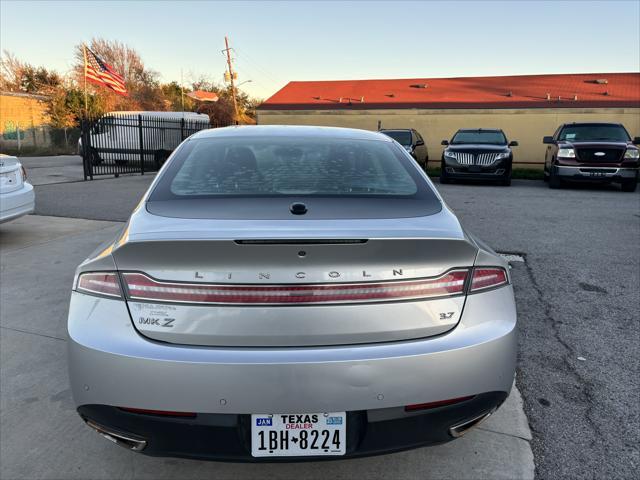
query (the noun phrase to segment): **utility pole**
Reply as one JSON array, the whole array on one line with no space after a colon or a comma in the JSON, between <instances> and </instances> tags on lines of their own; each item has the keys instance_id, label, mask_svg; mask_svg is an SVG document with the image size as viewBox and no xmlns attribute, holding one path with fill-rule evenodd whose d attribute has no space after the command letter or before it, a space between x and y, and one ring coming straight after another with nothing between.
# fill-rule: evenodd
<instances>
[{"instance_id":1,"label":"utility pole","mask_svg":"<svg viewBox=\"0 0 640 480\"><path fill-rule=\"evenodd\" d=\"M234 118L236 125L238 122L239 116L238 109L235 84L234 79L234 74L231 61L230 50L227 36L225 36L225 48L224 52L226 52L227 62L231 88L232 92L232 97L235 115Z\"/></svg>"}]
</instances>

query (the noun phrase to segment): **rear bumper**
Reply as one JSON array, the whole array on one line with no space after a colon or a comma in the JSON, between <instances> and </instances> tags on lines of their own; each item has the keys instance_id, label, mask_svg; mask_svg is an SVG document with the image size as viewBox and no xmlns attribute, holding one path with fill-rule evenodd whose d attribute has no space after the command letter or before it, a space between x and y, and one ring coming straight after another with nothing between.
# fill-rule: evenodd
<instances>
[{"instance_id":1,"label":"rear bumper","mask_svg":"<svg viewBox=\"0 0 640 480\"><path fill-rule=\"evenodd\" d=\"M578 166L567 166L553 165L554 173L560 177L567 180L586 181L602 182L611 181L613 182L625 179L633 179L638 177L638 168L623 168L615 166L607 167L591 167L586 165Z\"/></svg>"},{"instance_id":2,"label":"rear bumper","mask_svg":"<svg viewBox=\"0 0 640 480\"><path fill-rule=\"evenodd\" d=\"M491 401L478 403L472 410L459 411L451 407L452 417L445 416L438 420L426 420L404 438L394 438L393 445L356 449L353 453L368 454L449 440L448 429L457 421L500 404L511 389L516 363L516 315L512 286L467 297L462 319L457 327L445 334L420 340L349 346L283 348L220 348L174 345L153 341L139 335L132 325L124 302L72 293L68 324L69 370L73 396L81 414L98 422L106 422L131 434L144 434L146 430L135 430L136 424L120 423L122 411L110 416L116 406L145 409L199 413L198 418L234 419L237 424L250 413L291 413L347 411L368 431L370 422L361 419L372 413L390 409L392 419L405 423L404 406L470 396L483 399L485 393L492 392ZM172 447L161 447L157 455L202 456L202 452L175 451ZM213 448L205 457L222 458ZM367 436L357 430L359 443ZM238 436L239 429L235 424L232 435Z\"/></svg>"},{"instance_id":3,"label":"rear bumper","mask_svg":"<svg viewBox=\"0 0 640 480\"><path fill-rule=\"evenodd\" d=\"M22 188L13 192L0 194L0 223L6 222L31 213L34 211L35 205L35 196L33 186L28 183L24 183Z\"/></svg>"},{"instance_id":4,"label":"rear bumper","mask_svg":"<svg viewBox=\"0 0 640 480\"><path fill-rule=\"evenodd\" d=\"M251 456L251 438L250 415L224 414L199 414L194 418L164 418L156 415L131 413L107 405L84 405L77 409L82 418L111 432L138 441L136 448L143 448L139 452L152 456L165 456L241 462L280 462L340 459L381 454L447 442L455 439L450 432L451 426L465 423L492 413L506 398L507 392L491 392L482 394L459 404L415 413L405 413L396 409L387 409L364 411L352 411L347 413L346 454L342 456L255 458Z\"/></svg>"}]
</instances>

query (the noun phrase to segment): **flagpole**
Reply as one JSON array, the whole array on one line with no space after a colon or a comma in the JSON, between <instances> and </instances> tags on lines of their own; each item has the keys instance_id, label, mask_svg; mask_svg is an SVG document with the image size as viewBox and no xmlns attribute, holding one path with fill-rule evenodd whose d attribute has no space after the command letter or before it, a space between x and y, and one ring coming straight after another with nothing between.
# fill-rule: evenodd
<instances>
[{"instance_id":1,"label":"flagpole","mask_svg":"<svg viewBox=\"0 0 640 480\"><path fill-rule=\"evenodd\" d=\"M83 47L84 69L84 88L85 110L85 114L88 118L88 103L87 82L87 59L86 46L83 42Z\"/></svg>"}]
</instances>

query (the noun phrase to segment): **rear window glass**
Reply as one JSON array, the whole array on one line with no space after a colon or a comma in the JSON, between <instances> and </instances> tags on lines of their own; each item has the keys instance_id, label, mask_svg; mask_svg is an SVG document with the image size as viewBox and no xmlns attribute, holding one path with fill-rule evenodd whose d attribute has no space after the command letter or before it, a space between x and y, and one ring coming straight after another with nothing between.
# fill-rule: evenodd
<instances>
[{"instance_id":1,"label":"rear window glass","mask_svg":"<svg viewBox=\"0 0 640 480\"><path fill-rule=\"evenodd\" d=\"M630 138L626 130L621 125L599 124L590 124L585 125L572 125L563 127L558 140L579 141L609 141L628 142Z\"/></svg>"},{"instance_id":2,"label":"rear window glass","mask_svg":"<svg viewBox=\"0 0 640 480\"><path fill-rule=\"evenodd\" d=\"M458 131L452 139L452 144L496 144L501 145L507 143L506 138L502 132L496 131Z\"/></svg>"},{"instance_id":3,"label":"rear window glass","mask_svg":"<svg viewBox=\"0 0 640 480\"><path fill-rule=\"evenodd\" d=\"M411 145L412 143L411 132L407 131L382 131L382 133L395 140L402 145Z\"/></svg>"},{"instance_id":4,"label":"rear window glass","mask_svg":"<svg viewBox=\"0 0 640 480\"><path fill-rule=\"evenodd\" d=\"M411 197L427 187L413 165L394 144L384 141L320 138L219 137L213 138L195 139L184 144L173 159L154 190L150 200L166 200L170 199L263 196L328 196L351 197L366 196Z\"/></svg>"}]
</instances>

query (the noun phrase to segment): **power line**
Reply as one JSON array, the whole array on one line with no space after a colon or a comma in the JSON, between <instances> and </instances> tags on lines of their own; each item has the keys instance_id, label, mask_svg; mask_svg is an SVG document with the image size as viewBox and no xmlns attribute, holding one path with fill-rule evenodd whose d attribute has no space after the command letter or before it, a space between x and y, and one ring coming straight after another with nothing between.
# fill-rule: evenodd
<instances>
[{"instance_id":1,"label":"power line","mask_svg":"<svg viewBox=\"0 0 640 480\"><path fill-rule=\"evenodd\" d=\"M266 91L273 90L273 88L268 86L264 84L260 81L255 79L255 75L245 75L245 71L244 67L240 70L236 65L236 70L238 73L240 77L252 77L251 82L259 86L265 90ZM250 73L252 72L247 72Z\"/></svg>"},{"instance_id":2,"label":"power line","mask_svg":"<svg viewBox=\"0 0 640 480\"><path fill-rule=\"evenodd\" d=\"M248 62L254 65L258 69L262 71L264 75L271 78L274 83L287 83L283 79L279 78L275 75L272 75L269 70L263 67L247 53L243 50L240 50L236 48L235 51Z\"/></svg>"}]
</instances>

